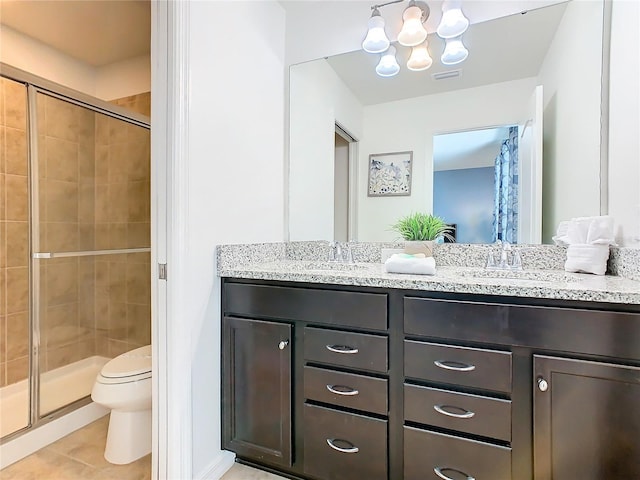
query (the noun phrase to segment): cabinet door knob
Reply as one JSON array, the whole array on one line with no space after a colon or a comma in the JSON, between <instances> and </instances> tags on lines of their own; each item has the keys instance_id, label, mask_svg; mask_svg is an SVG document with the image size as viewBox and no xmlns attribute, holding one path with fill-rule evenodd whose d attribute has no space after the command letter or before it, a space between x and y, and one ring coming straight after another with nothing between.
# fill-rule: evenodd
<instances>
[{"instance_id":1,"label":"cabinet door knob","mask_svg":"<svg viewBox=\"0 0 640 480\"><path fill-rule=\"evenodd\" d=\"M444 480L455 480L442 472L444 471L442 470L446 470L458 473L467 478L465 479L468 480L475 480L475 478L466 474L466 473L460 471L456 469L444 467L435 467L434 469L434 473L440 478Z\"/></svg>"},{"instance_id":2,"label":"cabinet door knob","mask_svg":"<svg viewBox=\"0 0 640 480\"><path fill-rule=\"evenodd\" d=\"M549 386L547 381L544 378L540 377L537 380L538 387L540 391L545 392L547 391Z\"/></svg>"},{"instance_id":3,"label":"cabinet door knob","mask_svg":"<svg viewBox=\"0 0 640 480\"><path fill-rule=\"evenodd\" d=\"M278 348L283 351L288 344L289 342L288 340L284 340L279 342Z\"/></svg>"}]
</instances>

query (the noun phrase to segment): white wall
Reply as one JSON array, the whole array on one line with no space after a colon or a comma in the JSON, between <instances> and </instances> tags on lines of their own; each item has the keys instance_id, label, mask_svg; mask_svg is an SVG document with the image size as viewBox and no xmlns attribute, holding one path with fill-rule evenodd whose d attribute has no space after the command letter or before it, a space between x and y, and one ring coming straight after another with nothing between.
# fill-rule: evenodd
<instances>
[{"instance_id":1,"label":"white wall","mask_svg":"<svg viewBox=\"0 0 640 480\"><path fill-rule=\"evenodd\" d=\"M539 76L540 82L544 86L543 211L543 242L550 243L560 221L567 220L573 217L598 215L600 211L600 124L601 86L602 16L602 2L584 1L574 1L569 3L541 68ZM580 36L575 32L584 32Z\"/></svg>"},{"instance_id":2,"label":"white wall","mask_svg":"<svg viewBox=\"0 0 640 480\"><path fill-rule=\"evenodd\" d=\"M5 25L0 25L0 61L7 64L64 86L107 101L132 95L150 91L150 56L137 57L101 67L95 67L72 57L41 42L23 34Z\"/></svg>"},{"instance_id":3,"label":"white wall","mask_svg":"<svg viewBox=\"0 0 640 480\"><path fill-rule=\"evenodd\" d=\"M282 241L283 224L284 42L285 17L281 6L275 2L228 2L190 2L188 66L190 73L188 117L184 120L189 126L188 181L185 216L187 224L184 272L188 280L182 318L171 320L183 324L191 333L193 347L191 356L193 477L202 478L220 453L220 281L215 275L215 244Z\"/></svg>"},{"instance_id":4,"label":"white wall","mask_svg":"<svg viewBox=\"0 0 640 480\"><path fill-rule=\"evenodd\" d=\"M360 147L359 170L358 236L360 241L392 241L397 239L397 234L389 231L389 227L401 216L417 211L431 212L433 201L433 135L486 127L520 124L526 119L526 107L536 84L535 77L515 81L468 89L365 107L364 112L364 133ZM412 192L410 196L394 197L367 197L368 163L368 154L402 151L413 150Z\"/></svg>"},{"instance_id":5,"label":"white wall","mask_svg":"<svg viewBox=\"0 0 640 480\"><path fill-rule=\"evenodd\" d=\"M640 44L640 3L636 1L623 1L617 0L613 2L610 68L610 124L609 153L609 212L616 221L616 235L618 243L629 246L640 246L640 64L640 56L637 51Z\"/></svg>"},{"instance_id":6,"label":"white wall","mask_svg":"<svg viewBox=\"0 0 640 480\"><path fill-rule=\"evenodd\" d=\"M290 71L291 100L290 105L290 129L291 133L289 173L289 240L334 240L334 139L336 122L357 140L362 137L362 107L350 91L326 62L318 61L294 66Z\"/></svg>"},{"instance_id":7,"label":"white wall","mask_svg":"<svg viewBox=\"0 0 640 480\"><path fill-rule=\"evenodd\" d=\"M4 25L0 25L0 61L33 74L90 95L95 95L96 72L94 68L36 40L20 33Z\"/></svg>"},{"instance_id":8,"label":"white wall","mask_svg":"<svg viewBox=\"0 0 640 480\"><path fill-rule=\"evenodd\" d=\"M95 96L105 100L112 100L150 91L151 77L151 64L149 55L143 55L110 64L97 68L96 82L95 87Z\"/></svg>"}]
</instances>

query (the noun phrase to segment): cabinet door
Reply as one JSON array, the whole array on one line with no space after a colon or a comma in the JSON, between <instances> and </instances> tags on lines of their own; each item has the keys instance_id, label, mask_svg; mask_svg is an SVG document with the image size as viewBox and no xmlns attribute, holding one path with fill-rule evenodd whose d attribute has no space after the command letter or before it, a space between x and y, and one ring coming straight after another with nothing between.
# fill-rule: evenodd
<instances>
[{"instance_id":1,"label":"cabinet door","mask_svg":"<svg viewBox=\"0 0 640 480\"><path fill-rule=\"evenodd\" d=\"M223 447L235 452L240 456L281 466L290 466L292 462L291 395L292 349L290 343L293 339L291 324L225 317L223 321L223 403L222 407L223 421Z\"/></svg>"},{"instance_id":2,"label":"cabinet door","mask_svg":"<svg viewBox=\"0 0 640 480\"><path fill-rule=\"evenodd\" d=\"M619 365L535 355L534 360L535 384L534 391L534 462L535 478L541 480L571 480L640 479L640 368Z\"/></svg>"}]
</instances>

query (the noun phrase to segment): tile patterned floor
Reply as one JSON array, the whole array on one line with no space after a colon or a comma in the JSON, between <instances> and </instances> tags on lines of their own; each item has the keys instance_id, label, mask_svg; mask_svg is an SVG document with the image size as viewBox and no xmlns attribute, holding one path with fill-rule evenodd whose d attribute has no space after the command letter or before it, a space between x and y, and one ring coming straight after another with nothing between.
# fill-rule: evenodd
<instances>
[{"instance_id":1,"label":"tile patterned floor","mask_svg":"<svg viewBox=\"0 0 640 480\"><path fill-rule=\"evenodd\" d=\"M236 463L220 480L288 480L282 477L266 472L262 471L243 465Z\"/></svg>"},{"instance_id":2,"label":"tile patterned floor","mask_svg":"<svg viewBox=\"0 0 640 480\"><path fill-rule=\"evenodd\" d=\"M151 480L151 455L146 456L128 465L114 465L107 462L103 456L109 417L106 416L44 448L20 461L0 471L0 480ZM236 463L220 480L286 480L284 478Z\"/></svg>"},{"instance_id":3,"label":"tile patterned floor","mask_svg":"<svg viewBox=\"0 0 640 480\"><path fill-rule=\"evenodd\" d=\"M76 431L16 463L0 471L0 480L151 480L151 455L146 456L128 465L114 465L107 462L103 457L109 416L106 416Z\"/></svg>"}]
</instances>

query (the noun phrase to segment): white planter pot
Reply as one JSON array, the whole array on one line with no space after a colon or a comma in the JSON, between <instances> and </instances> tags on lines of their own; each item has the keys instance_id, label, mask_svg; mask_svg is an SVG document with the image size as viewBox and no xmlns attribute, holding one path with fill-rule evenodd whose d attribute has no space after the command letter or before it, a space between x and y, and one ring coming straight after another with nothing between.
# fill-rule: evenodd
<instances>
[{"instance_id":1,"label":"white planter pot","mask_svg":"<svg viewBox=\"0 0 640 480\"><path fill-rule=\"evenodd\" d=\"M411 254L417 254L421 253L428 257L432 257L435 245L435 241L405 241L404 253Z\"/></svg>"}]
</instances>

